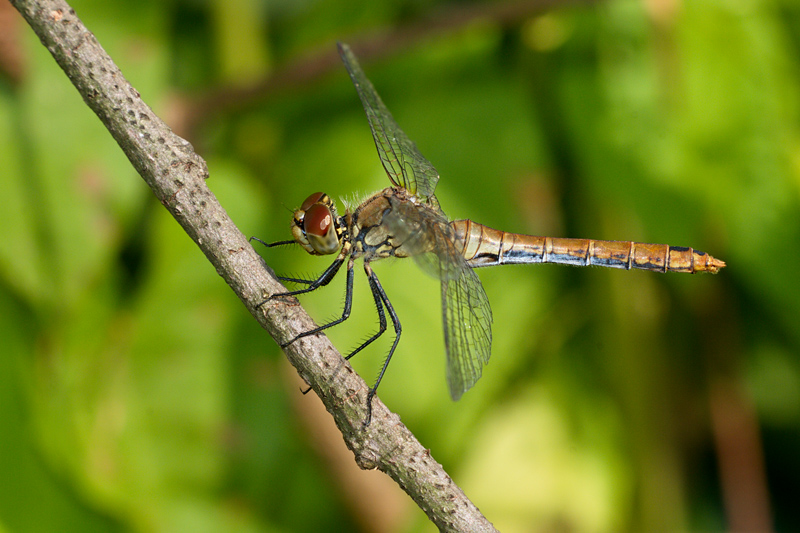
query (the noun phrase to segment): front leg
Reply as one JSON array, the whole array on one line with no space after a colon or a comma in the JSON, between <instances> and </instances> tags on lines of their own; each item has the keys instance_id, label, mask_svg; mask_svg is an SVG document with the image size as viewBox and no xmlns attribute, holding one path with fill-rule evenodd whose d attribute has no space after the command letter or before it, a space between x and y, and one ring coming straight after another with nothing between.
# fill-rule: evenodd
<instances>
[{"instance_id":1,"label":"front leg","mask_svg":"<svg viewBox=\"0 0 800 533\"><path fill-rule=\"evenodd\" d=\"M350 315L352 307L352 301L354 278L354 260L351 255L347 266L345 304L341 317L328 323L300 334L288 341L281 344L282 349L286 347L290 344L301 338L318 333L326 329L344 322ZM308 292L328 283L333 277L341 265L341 261L338 257L336 262L330 266L322 276L309 287L304 289L287 293L273 295L263 303L275 297L282 296L292 296L303 293ZM321 281L331 269L333 272L326 281Z\"/></svg>"},{"instance_id":2,"label":"front leg","mask_svg":"<svg viewBox=\"0 0 800 533\"><path fill-rule=\"evenodd\" d=\"M282 276L276 276L278 280L285 282L289 282L308 285L307 288L295 291L289 291L272 295L257 305L257 309L273 298L284 296L295 296L303 293L310 292L320 287L328 284L335 276L342 264L347 254L344 247L335 261L316 279L312 280ZM297 245L298 243L293 240L287 240L268 243L253 235L249 240L251 242L255 240L268 248L280 246Z\"/></svg>"},{"instance_id":3,"label":"front leg","mask_svg":"<svg viewBox=\"0 0 800 533\"><path fill-rule=\"evenodd\" d=\"M343 251L329 267L315 280L302 280L293 278L281 277L277 278L282 281L288 281L308 284L308 287L296 290L273 294L255 307L259 308L274 298L286 296L295 296L313 291L328 284L336 275L344 262L346 255Z\"/></svg>"}]
</instances>

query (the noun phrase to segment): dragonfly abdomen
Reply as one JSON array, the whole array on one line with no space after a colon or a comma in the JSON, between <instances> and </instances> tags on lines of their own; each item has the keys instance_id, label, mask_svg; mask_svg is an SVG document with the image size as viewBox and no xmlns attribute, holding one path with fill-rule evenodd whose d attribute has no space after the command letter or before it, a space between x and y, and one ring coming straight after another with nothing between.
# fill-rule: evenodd
<instances>
[{"instance_id":1,"label":"dragonfly abdomen","mask_svg":"<svg viewBox=\"0 0 800 533\"><path fill-rule=\"evenodd\" d=\"M467 263L473 268L505 264L536 263L555 263L579 266L599 266L623 269L638 269L665 272L708 272L715 273L726 264L703 252L686 247L619 241L541 237L510 233L496 230L469 220L450 222Z\"/></svg>"}]
</instances>

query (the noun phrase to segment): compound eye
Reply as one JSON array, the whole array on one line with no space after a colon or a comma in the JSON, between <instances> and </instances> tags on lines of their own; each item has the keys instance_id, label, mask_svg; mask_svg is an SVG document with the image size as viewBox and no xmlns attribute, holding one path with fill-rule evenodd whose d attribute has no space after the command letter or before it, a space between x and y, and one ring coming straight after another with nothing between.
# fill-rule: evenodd
<instances>
[{"instance_id":1,"label":"compound eye","mask_svg":"<svg viewBox=\"0 0 800 533\"><path fill-rule=\"evenodd\" d=\"M325 194L321 192L316 192L307 197L305 201L301 204L300 210L304 211L308 211L311 206L317 203Z\"/></svg>"},{"instance_id":2,"label":"compound eye","mask_svg":"<svg viewBox=\"0 0 800 533\"><path fill-rule=\"evenodd\" d=\"M305 209L305 215L303 221L303 225L305 233L321 237L325 237L329 231L333 222L331 211L327 206L320 204L314 204Z\"/></svg>"},{"instance_id":3,"label":"compound eye","mask_svg":"<svg viewBox=\"0 0 800 533\"><path fill-rule=\"evenodd\" d=\"M337 232L335 219L331 209L325 204L317 203L308 208L303 219L303 236L307 242L310 248L305 248L310 252L317 255L325 255L335 253L338 249L340 245L340 236Z\"/></svg>"}]
</instances>

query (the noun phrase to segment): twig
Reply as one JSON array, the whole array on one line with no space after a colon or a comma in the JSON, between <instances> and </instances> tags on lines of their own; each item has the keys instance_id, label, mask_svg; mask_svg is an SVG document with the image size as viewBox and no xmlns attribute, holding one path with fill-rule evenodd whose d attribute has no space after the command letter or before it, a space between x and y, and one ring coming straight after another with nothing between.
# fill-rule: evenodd
<instances>
[{"instance_id":1,"label":"twig","mask_svg":"<svg viewBox=\"0 0 800 533\"><path fill-rule=\"evenodd\" d=\"M187 141L177 136L142 100L98 42L64 0L11 0L78 90L86 103L98 116L136 169L158 198L194 241L260 324L279 342L313 327L313 323L295 299L281 299L257 308L267 295L285 290L275 279L206 185L207 165ZM284 349L289 361L320 397L335 421L359 466L365 469L378 468L392 477L442 531L494 531L493 527L410 432L376 398L372 422L366 430L361 427L366 414L366 394L368 387L323 335L303 338Z\"/></svg>"}]
</instances>

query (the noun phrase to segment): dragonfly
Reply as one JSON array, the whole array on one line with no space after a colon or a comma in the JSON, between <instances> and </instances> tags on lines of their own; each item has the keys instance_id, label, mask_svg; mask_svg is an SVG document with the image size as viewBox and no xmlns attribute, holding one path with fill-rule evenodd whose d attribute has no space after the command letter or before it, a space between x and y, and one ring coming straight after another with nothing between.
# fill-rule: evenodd
<instances>
[{"instance_id":1,"label":"dragonfly","mask_svg":"<svg viewBox=\"0 0 800 533\"><path fill-rule=\"evenodd\" d=\"M319 333L348 319L352 309L355 261L361 258L377 311L379 326L375 333L344 358L350 359L387 332L387 314L395 331L394 339L374 385L368 389L365 428L372 418L372 402L401 337L401 322L370 263L381 259L413 257L423 270L441 280L442 317L446 358L446 377L452 399L456 401L477 382L490 358L492 339L492 313L487 294L473 269L504 264L557 263L578 266L599 266L623 269L639 269L661 272L716 273L727 264L704 252L687 247L632 242L532 236L496 230L468 219L451 221L444 213L434 193L440 175L401 129L362 70L349 45L337 43L339 53L363 105L380 160L391 184L339 216L334 202L323 192L314 192L294 211L291 226L293 239L269 243L252 237L266 246L299 245L311 255L337 255L332 264L315 279L278 277L281 281L304 285L301 289L274 294L259 304L263 305L276 298L305 294L327 285L346 263L345 307L339 318L304 332L282 344L282 349L301 338Z\"/></svg>"}]
</instances>

